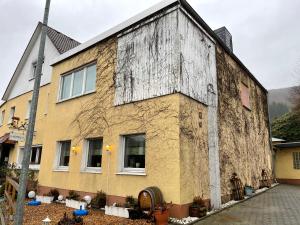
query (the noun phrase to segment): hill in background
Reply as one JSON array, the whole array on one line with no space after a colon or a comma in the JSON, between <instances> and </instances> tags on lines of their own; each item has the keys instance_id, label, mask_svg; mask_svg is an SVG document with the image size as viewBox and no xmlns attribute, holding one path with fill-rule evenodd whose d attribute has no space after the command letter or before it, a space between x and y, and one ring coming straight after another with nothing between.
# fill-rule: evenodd
<instances>
[{"instance_id":1,"label":"hill in background","mask_svg":"<svg viewBox=\"0 0 300 225\"><path fill-rule=\"evenodd\" d=\"M290 111L293 105L292 102L293 94L293 90L292 92L293 87L288 87L290 88L286 88L274 89L268 90L269 94L268 97L269 111L271 123L274 120L272 119L279 117L284 114Z\"/></svg>"}]
</instances>

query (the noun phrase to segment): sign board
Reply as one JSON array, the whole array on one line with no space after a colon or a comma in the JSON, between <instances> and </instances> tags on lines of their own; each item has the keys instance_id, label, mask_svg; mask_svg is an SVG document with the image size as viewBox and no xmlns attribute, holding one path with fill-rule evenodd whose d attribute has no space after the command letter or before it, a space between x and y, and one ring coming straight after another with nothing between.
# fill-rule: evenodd
<instances>
[{"instance_id":1,"label":"sign board","mask_svg":"<svg viewBox=\"0 0 300 225\"><path fill-rule=\"evenodd\" d=\"M25 140L25 135L22 133L11 132L10 131L9 140L19 142L24 142Z\"/></svg>"}]
</instances>

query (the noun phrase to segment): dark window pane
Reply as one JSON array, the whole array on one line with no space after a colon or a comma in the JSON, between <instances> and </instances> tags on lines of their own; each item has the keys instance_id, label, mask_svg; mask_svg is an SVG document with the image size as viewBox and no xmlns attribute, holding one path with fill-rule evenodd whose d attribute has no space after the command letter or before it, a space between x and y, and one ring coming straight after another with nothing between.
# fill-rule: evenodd
<instances>
[{"instance_id":1,"label":"dark window pane","mask_svg":"<svg viewBox=\"0 0 300 225\"><path fill-rule=\"evenodd\" d=\"M59 165L60 166L69 166L70 150L71 145L71 141L62 141L64 142L60 142L61 146L60 158Z\"/></svg>"},{"instance_id":2,"label":"dark window pane","mask_svg":"<svg viewBox=\"0 0 300 225\"><path fill-rule=\"evenodd\" d=\"M87 142L89 143L88 150L88 154L87 167L101 167L102 157L102 139L92 139Z\"/></svg>"},{"instance_id":3,"label":"dark window pane","mask_svg":"<svg viewBox=\"0 0 300 225\"><path fill-rule=\"evenodd\" d=\"M40 164L42 151L42 147L32 147L31 157L30 164Z\"/></svg>"},{"instance_id":4,"label":"dark window pane","mask_svg":"<svg viewBox=\"0 0 300 225\"><path fill-rule=\"evenodd\" d=\"M127 168L145 168L145 135L131 135L129 136L125 136L125 148L124 167Z\"/></svg>"}]
</instances>

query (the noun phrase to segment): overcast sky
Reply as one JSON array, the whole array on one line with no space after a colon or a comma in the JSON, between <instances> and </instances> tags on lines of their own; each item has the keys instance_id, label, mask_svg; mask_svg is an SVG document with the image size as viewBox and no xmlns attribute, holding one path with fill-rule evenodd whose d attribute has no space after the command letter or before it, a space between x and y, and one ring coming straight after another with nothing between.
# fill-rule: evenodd
<instances>
[{"instance_id":1,"label":"overcast sky","mask_svg":"<svg viewBox=\"0 0 300 225\"><path fill-rule=\"evenodd\" d=\"M208 24L213 30L225 25L232 34L234 52L265 87L269 89L293 86L300 80L300 0L274 0L270 1L252 0L189 0L191 5ZM158 0L52 0L50 11L49 25L79 41L84 42L160 1ZM42 20L45 0L0 0L0 96L2 96L11 77L38 22Z\"/></svg>"}]
</instances>

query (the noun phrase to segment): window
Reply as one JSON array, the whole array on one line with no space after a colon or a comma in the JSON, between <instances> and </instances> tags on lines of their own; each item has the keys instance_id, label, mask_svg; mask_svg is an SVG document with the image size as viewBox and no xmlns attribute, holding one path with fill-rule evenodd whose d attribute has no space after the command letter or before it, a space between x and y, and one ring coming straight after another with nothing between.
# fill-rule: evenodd
<instances>
[{"instance_id":1,"label":"window","mask_svg":"<svg viewBox=\"0 0 300 225\"><path fill-rule=\"evenodd\" d=\"M30 159L30 169L39 169L39 167L41 160L42 150L42 146L32 146L32 149ZM21 166L24 155L24 148L22 147L19 152L18 160L19 166L20 164Z\"/></svg>"},{"instance_id":2,"label":"window","mask_svg":"<svg viewBox=\"0 0 300 225\"><path fill-rule=\"evenodd\" d=\"M83 95L95 91L96 83L96 64L92 64L92 65L87 66L79 70L77 70L69 74L65 75L61 77L61 82L60 89L59 100L64 100Z\"/></svg>"},{"instance_id":3,"label":"window","mask_svg":"<svg viewBox=\"0 0 300 225\"><path fill-rule=\"evenodd\" d=\"M4 121L5 115L5 111L4 109L1 113L0 118L0 126L2 126Z\"/></svg>"},{"instance_id":4,"label":"window","mask_svg":"<svg viewBox=\"0 0 300 225\"><path fill-rule=\"evenodd\" d=\"M8 124L11 124L12 122L13 116L14 118L15 111L15 107L11 107L10 112L9 121L8 119Z\"/></svg>"},{"instance_id":5,"label":"window","mask_svg":"<svg viewBox=\"0 0 300 225\"><path fill-rule=\"evenodd\" d=\"M58 147L57 162L57 166L56 164L57 169L67 169L68 165L69 167L70 153L71 145L71 141L61 141L59 142L58 143Z\"/></svg>"},{"instance_id":6,"label":"window","mask_svg":"<svg viewBox=\"0 0 300 225\"><path fill-rule=\"evenodd\" d=\"M241 99L243 106L244 106L248 109L250 109L250 95L248 86L247 86L243 83L241 83Z\"/></svg>"},{"instance_id":7,"label":"window","mask_svg":"<svg viewBox=\"0 0 300 225\"><path fill-rule=\"evenodd\" d=\"M84 170L87 171L95 172L99 172L101 171L102 161L102 152L103 142L101 138L96 138L94 139L90 139L86 140L85 150L84 161Z\"/></svg>"},{"instance_id":8,"label":"window","mask_svg":"<svg viewBox=\"0 0 300 225\"><path fill-rule=\"evenodd\" d=\"M293 165L294 169L300 169L300 152L293 152Z\"/></svg>"},{"instance_id":9,"label":"window","mask_svg":"<svg viewBox=\"0 0 300 225\"><path fill-rule=\"evenodd\" d=\"M145 170L145 135L143 134L138 134L136 135L127 135L122 137L122 156L123 154L122 170L126 172L144 172Z\"/></svg>"},{"instance_id":10,"label":"window","mask_svg":"<svg viewBox=\"0 0 300 225\"><path fill-rule=\"evenodd\" d=\"M29 100L27 106L27 110L26 114L25 119L29 119L31 107L31 100Z\"/></svg>"},{"instance_id":11,"label":"window","mask_svg":"<svg viewBox=\"0 0 300 225\"><path fill-rule=\"evenodd\" d=\"M31 80L35 78L36 74L37 65L37 61L34 61L32 64L32 69L31 74L32 72L30 79ZM45 56L43 59L43 64L44 62Z\"/></svg>"}]
</instances>

